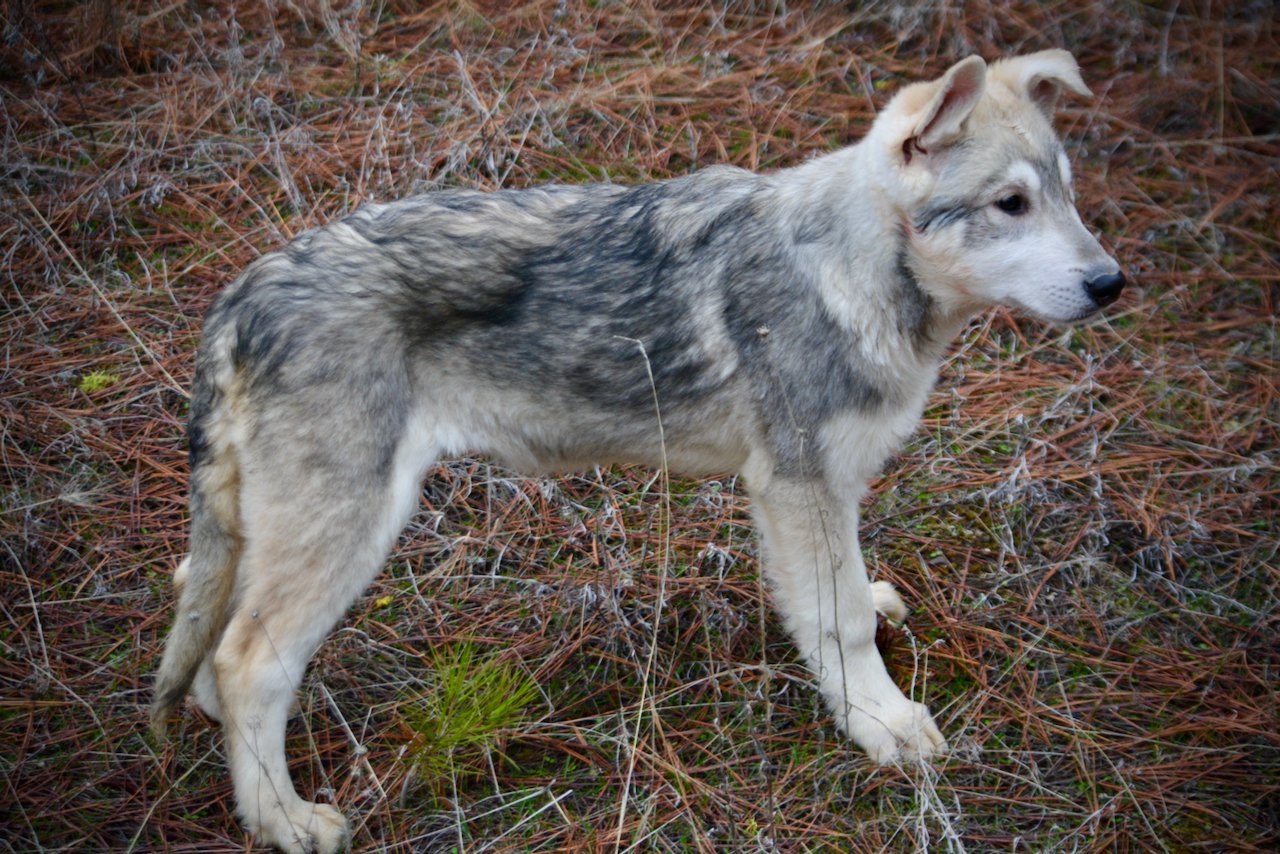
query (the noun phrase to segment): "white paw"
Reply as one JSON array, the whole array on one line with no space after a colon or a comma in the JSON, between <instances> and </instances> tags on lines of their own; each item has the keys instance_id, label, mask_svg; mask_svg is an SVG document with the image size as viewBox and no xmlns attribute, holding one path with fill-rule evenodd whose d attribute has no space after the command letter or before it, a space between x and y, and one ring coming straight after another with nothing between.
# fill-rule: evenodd
<instances>
[{"instance_id":1,"label":"white paw","mask_svg":"<svg viewBox=\"0 0 1280 854\"><path fill-rule=\"evenodd\" d=\"M288 854L336 854L349 848L350 836L347 821L340 811L332 806L307 802L299 799L289 810L277 805L277 809L264 816L260 827L254 833L260 842L273 846Z\"/></svg>"},{"instance_id":2,"label":"white paw","mask_svg":"<svg viewBox=\"0 0 1280 854\"><path fill-rule=\"evenodd\" d=\"M904 623L910 612L895 588L890 583L883 581L871 582L872 599L875 611L888 619L891 623L900 624Z\"/></svg>"},{"instance_id":3,"label":"white paw","mask_svg":"<svg viewBox=\"0 0 1280 854\"><path fill-rule=\"evenodd\" d=\"M850 709L845 728L847 733L878 764L889 764L899 760L913 761L924 760L946 751L946 742L926 706L903 698L895 704L874 708Z\"/></svg>"}]
</instances>

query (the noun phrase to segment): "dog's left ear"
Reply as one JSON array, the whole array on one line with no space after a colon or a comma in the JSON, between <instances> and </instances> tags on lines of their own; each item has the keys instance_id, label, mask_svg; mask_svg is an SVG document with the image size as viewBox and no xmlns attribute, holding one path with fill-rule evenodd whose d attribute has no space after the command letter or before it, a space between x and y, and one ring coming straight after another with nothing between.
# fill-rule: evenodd
<instances>
[{"instance_id":1,"label":"dog's left ear","mask_svg":"<svg viewBox=\"0 0 1280 854\"><path fill-rule=\"evenodd\" d=\"M949 145L961 136L963 124L985 92L987 66L983 59L975 55L956 63L938 80L912 88L904 92L904 100L909 101L912 96L926 95L928 99L917 113L914 130L904 144L903 150L909 162L913 150L925 152Z\"/></svg>"},{"instance_id":2,"label":"dog's left ear","mask_svg":"<svg viewBox=\"0 0 1280 854\"><path fill-rule=\"evenodd\" d=\"M989 75L991 79L1002 83L1015 93L1026 97L1036 105L1046 116L1052 118L1063 89L1082 97L1089 97L1092 93L1082 79L1077 62L1067 50L1053 49L995 62L990 66Z\"/></svg>"}]
</instances>

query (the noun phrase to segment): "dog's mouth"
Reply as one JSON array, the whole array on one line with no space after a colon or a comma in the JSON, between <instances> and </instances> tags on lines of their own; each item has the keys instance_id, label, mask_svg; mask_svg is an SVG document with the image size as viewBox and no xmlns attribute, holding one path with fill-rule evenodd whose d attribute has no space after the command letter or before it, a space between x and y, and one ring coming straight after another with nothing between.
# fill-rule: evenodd
<instances>
[{"instance_id":1,"label":"dog's mouth","mask_svg":"<svg viewBox=\"0 0 1280 854\"><path fill-rule=\"evenodd\" d=\"M1093 321L1109 316L1112 313L1105 310L1116 302L1113 300L1103 304L1096 304L1085 309L1075 316L1063 322L1066 325L1071 326L1078 325Z\"/></svg>"},{"instance_id":2,"label":"dog's mouth","mask_svg":"<svg viewBox=\"0 0 1280 854\"><path fill-rule=\"evenodd\" d=\"M1086 310L1074 317L1066 321L1065 324L1070 326L1079 325L1098 318L1103 315L1103 306L1094 306Z\"/></svg>"},{"instance_id":3,"label":"dog's mouth","mask_svg":"<svg viewBox=\"0 0 1280 854\"><path fill-rule=\"evenodd\" d=\"M1101 317L1105 314L1103 305L1095 304L1087 305L1072 313L1062 314L1049 312L1019 303L1013 305L1013 307L1039 321L1052 326L1065 327L1071 327L1084 324Z\"/></svg>"}]
</instances>

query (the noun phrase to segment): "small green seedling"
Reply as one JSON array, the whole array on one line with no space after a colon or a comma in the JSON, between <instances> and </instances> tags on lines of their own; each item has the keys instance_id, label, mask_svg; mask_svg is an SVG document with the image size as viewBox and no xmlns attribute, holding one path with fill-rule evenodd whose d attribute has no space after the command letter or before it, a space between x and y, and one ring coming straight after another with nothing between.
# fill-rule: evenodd
<instances>
[{"instance_id":1,"label":"small green seedling","mask_svg":"<svg viewBox=\"0 0 1280 854\"><path fill-rule=\"evenodd\" d=\"M414 731L413 754L416 769L424 783L433 788L459 773L475 773L482 770L484 758L502 736L516 729L529 720L528 707L539 695L537 685L523 668L492 656L479 657L471 643L461 643L433 653L430 661L434 685L405 715L406 721Z\"/></svg>"}]
</instances>

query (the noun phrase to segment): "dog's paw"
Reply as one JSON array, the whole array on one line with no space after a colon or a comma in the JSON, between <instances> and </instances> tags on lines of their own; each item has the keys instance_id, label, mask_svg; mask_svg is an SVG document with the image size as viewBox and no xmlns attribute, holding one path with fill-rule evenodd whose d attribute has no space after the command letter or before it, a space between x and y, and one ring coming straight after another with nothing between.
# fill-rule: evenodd
<instances>
[{"instance_id":1,"label":"dog's paw","mask_svg":"<svg viewBox=\"0 0 1280 854\"><path fill-rule=\"evenodd\" d=\"M895 704L892 708L882 707L872 714L865 711L851 710L846 733L879 764L889 764L899 761L924 761L947 750L946 741L925 705L904 699L901 704Z\"/></svg>"},{"instance_id":2,"label":"dog's paw","mask_svg":"<svg viewBox=\"0 0 1280 854\"><path fill-rule=\"evenodd\" d=\"M288 854L336 854L349 848L350 834L347 821L340 811L329 805L312 803L298 799L291 808L278 807L269 817L265 816L255 835L260 842L273 846Z\"/></svg>"},{"instance_id":3,"label":"dog's paw","mask_svg":"<svg viewBox=\"0 0 1280 854\"><path fill-rule=\"evenodd\" d=\"M892 623L900 626L911 613L894 587L886 581L871 582L872 600L875 611L882 615Z\"/></svg>"}]
</instances>

